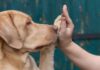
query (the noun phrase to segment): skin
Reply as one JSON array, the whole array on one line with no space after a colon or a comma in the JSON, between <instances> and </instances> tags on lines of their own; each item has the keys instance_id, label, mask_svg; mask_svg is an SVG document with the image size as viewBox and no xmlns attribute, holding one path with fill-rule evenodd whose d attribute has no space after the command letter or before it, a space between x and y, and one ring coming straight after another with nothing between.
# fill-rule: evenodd
<instances>
[{"instance_id":1,"label":"skin","mask_svg":"<svg viewBox=\"0 0 100 70\"><path fill-rule=\"evenodd\" d=\"M75 64L82 70L100 70L100 56L97 56L90 53L81 48L81 47L74 42L72 40L72 35L74 27L74 25L72 21L69 16L67 8L66 4L65 6L64 4L63 8L61 20L60 28L58 28L59 45L61 45L59 47L65 55L65 56L69 57L69 58L73 63L74 61L74 65Z\"/></svg>"}]
</instances>

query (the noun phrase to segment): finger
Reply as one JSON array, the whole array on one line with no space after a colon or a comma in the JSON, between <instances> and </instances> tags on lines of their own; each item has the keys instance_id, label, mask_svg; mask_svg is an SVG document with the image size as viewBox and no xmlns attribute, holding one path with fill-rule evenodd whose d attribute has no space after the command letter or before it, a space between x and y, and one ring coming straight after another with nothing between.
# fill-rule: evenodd
<instances>
[{"instance_id":1,"label":"finger","mask_svg":"<svg viewBox=\"0 0 100 70\"><path fill-rule=\"evenodd\" d=\"M66 30L66 22L62 20L61 19L60 29L59 27L58 32L61 32Z\"/></svg>"},{"instance_id":2,"label":"finger","mask_svg":"<svg viewBox=\"0 0 100 70\"><path fill-rule=\"evenodd\" d=\"M57 29L61 30L61 28L66 28L66 24L65 17L60 16L62 17L60 19L61 23L59 25L61 26Z\"/></svg>"},{"instance_id":3,"label":"finger","mask_svg":"<svg viewBox=\"0 0 100 70\"><path fill-rule=\"evenodd\" d=\"M53 24L53 29L56 30L58 29L58 27L54 25Z\"/></svg>"},{"instance_id":4,"label":"finger","mask_svg":"<svg viewBox=\"0 0 100 70\"><path fill-rule=\"evenodd\" d=\"M55 27L56 25L59 30L60 26L62 16L60 15L55 19L54 23Z\"/></svg>"},{"instance_id":5,"label":"finger","mask_svg":"<svg viewBox=\"0 0 100 70\"><path fill-rule=\"evenodd\" d=\"M60 25L61 27L61 29L66 29L66 22L63 20L62 20Z\"/></svg>"},{"instance_id":6,"label":"finger","mask_svg":"<svg viewBox=\"0 0 100 70\"><path fill-rule=\"evenodd\" d=\"M66 33L66 23L63 22L61 25L60 31L59 34L61 36Z\"/></svg>"},{"instance_id":7,"label":"finger","mask_svg":"<svg viewBox=\"0 0 100 70\"><path fill-rule=\"evenodd\" d=\"M68 12L67 7L68 6L64 5L62 11L62 16L63 16L68 20L69 17L70 19Z\"/></svg>"},{"instance_id":8,"label":"finger","mask_svg":"<svg viewBox=\"0 0 100 70\"><path fill-rule=\"evenodd\" d=\"M66 19L63 15L61 18L61 21L65 21L66 23Z\"/></svg>"},{"instance_id":9,"label":"finger","mask_svg":"<svg viewBox=\"0 0 100 70\"><path fill-rule=\"evenodd\" d=\"M68 13L67 6L65 5L63 6L63 10L62 17L63 15L66 19L67 26L71 28L74 26L71 19L70 18Z\"/></svg>"}]
</instances>

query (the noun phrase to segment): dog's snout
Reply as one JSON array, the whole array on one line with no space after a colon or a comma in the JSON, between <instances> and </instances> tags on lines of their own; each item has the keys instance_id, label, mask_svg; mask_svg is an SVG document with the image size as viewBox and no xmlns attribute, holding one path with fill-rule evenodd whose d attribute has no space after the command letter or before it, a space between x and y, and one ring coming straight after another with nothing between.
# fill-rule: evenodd
<instances>
[{"instance_id":1,"label":"dog's snout","mask_svg":"<svg viewBox=\"0 0 100 70\"><path fill-rule=\"evenodd\" d=\"M57 26L53 25L50 25L51 28L55 31L57 31Z\"/></svg>"}]
</instances>

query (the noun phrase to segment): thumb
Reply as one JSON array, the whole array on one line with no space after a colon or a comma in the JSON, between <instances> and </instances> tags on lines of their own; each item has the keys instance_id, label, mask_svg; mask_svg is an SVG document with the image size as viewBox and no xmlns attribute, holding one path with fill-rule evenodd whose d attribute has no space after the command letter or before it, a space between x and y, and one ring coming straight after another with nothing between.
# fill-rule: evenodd
<instances>
[{"instance_id":1,"label":"thumb","mask_svg":"<svg viewBox=\"0 0 100 70\"><path fill-rule=\"evenodd\" d=\"M74 26L73 22L72 21L69 16L67 8L66 4L65 6L64 4L62 12L62 16L64 16L66 20L67 26L69 28L73 28Z\"/></svg>"},{"instance_id":2,"label":"thumb","mask_svg":"<svg viewBox=\"0 0 100 70\"><path fill-rule=\"evenodd\" d=\"M67 11L67 6L65 5L63 5L62 13L64 13L62 15L67 18L69 18L68 9Z\"/></svg>"}]
</instances>

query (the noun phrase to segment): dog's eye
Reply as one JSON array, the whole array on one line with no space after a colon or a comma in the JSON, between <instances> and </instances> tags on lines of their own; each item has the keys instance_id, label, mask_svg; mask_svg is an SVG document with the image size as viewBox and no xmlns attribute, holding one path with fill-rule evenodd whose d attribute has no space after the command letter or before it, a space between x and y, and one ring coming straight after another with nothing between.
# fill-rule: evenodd
<instances>
[{"instance_id":1,"label":"dog's eye","mask_svg":"<svg viewBox=\"0 0 100 70\"><path fill-rule=\"evenodd\" d=\"M30 25L31 23L32 22L27 22L27 25Z\"/></svg>"}]
</instances>

